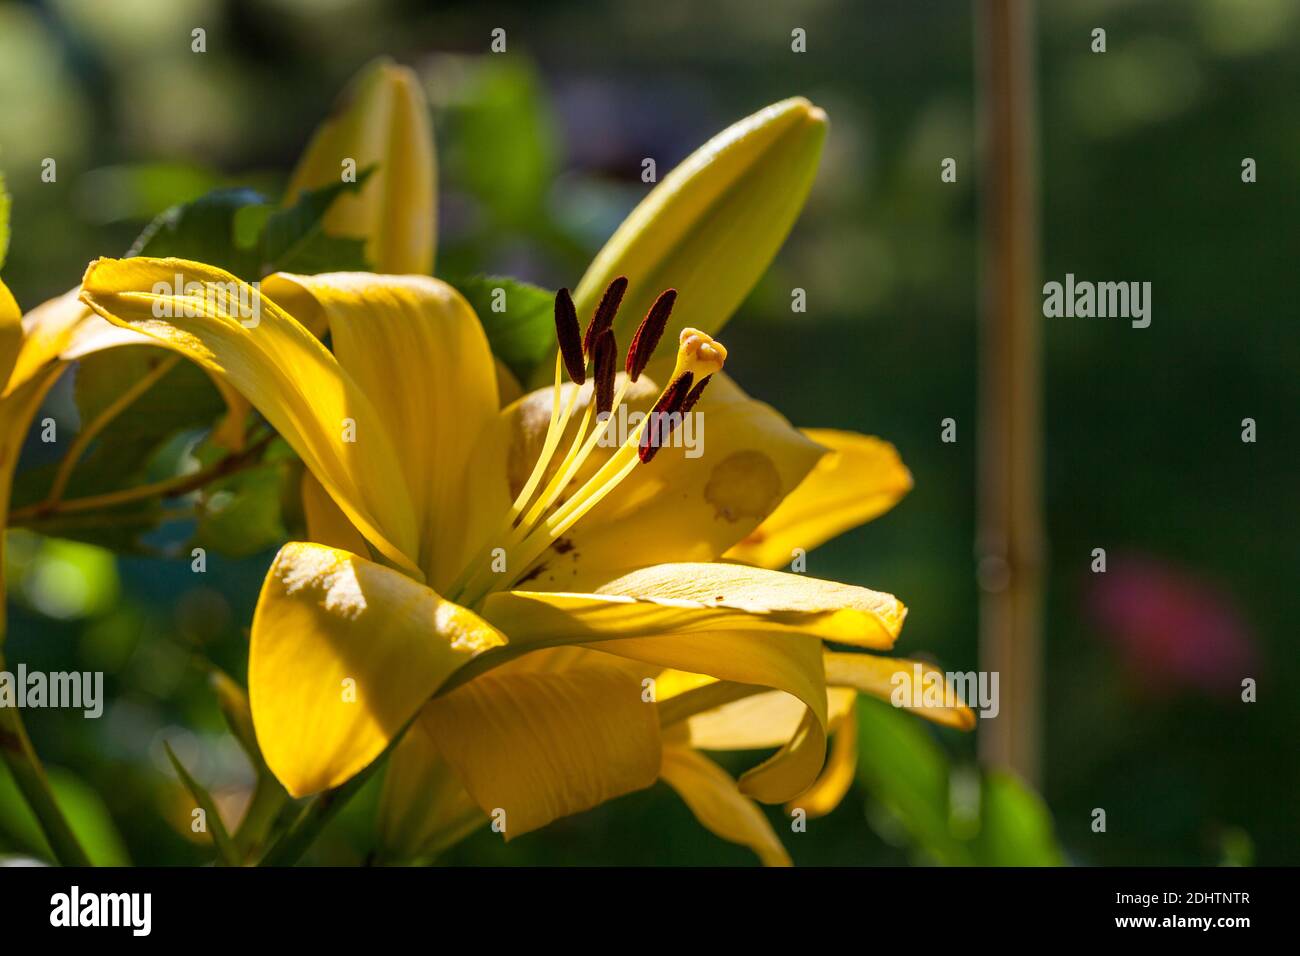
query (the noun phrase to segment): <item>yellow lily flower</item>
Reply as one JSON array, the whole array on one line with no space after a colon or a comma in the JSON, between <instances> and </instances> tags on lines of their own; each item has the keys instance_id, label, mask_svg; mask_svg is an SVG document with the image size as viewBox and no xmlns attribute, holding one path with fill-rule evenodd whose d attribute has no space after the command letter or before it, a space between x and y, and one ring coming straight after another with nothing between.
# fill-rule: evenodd
<instances>
[{"instance_id":1,"label":"yellow lily flower","mask_svg":"<svg viewBox=\"0 0 1300 956\"><path fill-rule=\"evenodd\" d=\"M387 776L380 824L387 844L408 854L437 852L501 810L508 838L662 778L677 790L706 827L778 864L789 860L752 798L828 813L852 782L855 692L888 693L890 675L911 662L825 652L822 639L887 650L905 613L893 596L763 570L889 508L911 485L892 445L849 433L795 430L719 372L726 351L711 339L770 261L806 197L825 130L825 114L798 98L770 107L717 136L656 187L595 260L574 296L585 312L616 287L625 307L611 309L603 386L566 384L538 390L498 410L498 395L511 393L468 305L436 280L366 276L269 277L258 300L272 323L252 333L234 320L228 275L195 263L103 260L89 270L83 299L123 328L112 328L70 299L67 329L87 328L84 346L71 343L62 320L33 323L28 367L44 368L114 341L163 344L199 361L227 395L247 395L309 465L302 489L311 542L286 545L270 570L254 622L249 683L259 741L275 774L297 795L337 785L364 767L408 724ZM338 233L365 235L378 269L427 271L432 262L432 137L412 78L385 64L358 79L352 105L322 127L295 174L291 192L334 181L341 155L403 171L380 190L370 181ZM698 406L711 425L708 454L695 461L669 447L643 463L634 440L613 451L585 445L601 429L589 415L597 405L647 412L686 373L713 382ZM670 384L662 394L646 375L608 375L611 342L628 338L637 313L653 313L664 278L677 284L681 304L659 317L679 352L640 362ZM735 781L699 752L747 746L780 747L774 757ZM428 243L395 203L401 176L429 228ZM156 295L177 269L209 290L197 297ZM41 397L27 394L21 426L4 429L19 443ZM969 726L969 710L923 712L939 722ZM13 456L0 447L0 481L6 504ZM494 540L508 570L488 574ZM584 368L606 343L594 340L579 358ZM655 680L654 707L645 703L645 679ZM333 356L314 338L329 329ZM634 281L609 279L626 266Z\"/></svg>"},{"instance_id":2,"label":"yellow lily flower","mask_svg":"<svg viewBox=\"0 0 1300 956\"><path fill-rule=\"evenodd\" d=\"M661 390L644 373L672 309L651 307L617 375L612 333L622 284L613 282L582 343L567 292L557 297L558 350L554 386L498 410L494 362L477 317L455 290L434 278L361 274L268 277L257 291L211 266L180 260L100 260L86 271L81 299L106 319L186 355L245 395L296 450L320 487L305 494L311 539L282 547L266 578L253 621L249 676L252 717L268 766L296 797L339 785L371 763L414 721L394 759L394 786L428 786L458 823L498 815L508 839L664 777L684 790L703 821L731 839L749 830L716 824L725 807L792 800L818 782L830 723L826 668L833 665L838 685L876 691L882 674L909 664L866 656L851 668L826 655L823 641L883 651L897 638L906 610L891 594L716 560L752 532L827 452L719 376L727 350L701 330L682 329L671 374ZM798 699L804 712L776 754L723 793L695 756L665 755L690 719L766 687ZM624 404L636 410L698 411L715 436L699 459L651 441L648 417L612 449L602 444ZM645 678L680 671L709 676L712 682L665 699L645 698ZM255 302L260 322L246 327L239 303ZM333 354L309 330L328 328ZM536 455L530 426L546 424Z\"/></svg>"}]
</instances>

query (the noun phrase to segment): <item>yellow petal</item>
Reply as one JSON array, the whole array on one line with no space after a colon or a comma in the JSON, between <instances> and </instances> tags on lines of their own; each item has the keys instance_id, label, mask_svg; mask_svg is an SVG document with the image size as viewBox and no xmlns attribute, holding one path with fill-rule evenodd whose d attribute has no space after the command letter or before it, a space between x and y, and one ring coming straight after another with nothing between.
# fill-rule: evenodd
<instances>
[{"instance_id":1,"label":"yellow petal","mask_svg":"<svg viewBox=\"0 0 1300 956\"><path fill-rule=\"evenodd\" d=\"M642 701L640 680L624 667L585 665L558 672L494 672L481 676L429 703L420 720L481 809L502 823L507 841L566 815L585 810L620 795L650 786L657 778L661 757L658 719L653 705Z\"/></svg>"},{"instance_id":2,"label":"yellow petal","mask_svg":"<svg viewBox=\"0 0 1300 956\"><path fill-rule=\"evenodd\" d=\"M826 679L829 684L842 687L850 687L913 712L936 723L962 730L972 730L975 725L975 714L963 704L951 707L927 703L924 699L914 703L910 690L912 684L917 684L917 693L921 693L925 682L931 679L938 681L938 686L949 686L943 672L923 662L859 653L829 652L825 654ZM916 678L918 672L921 676L919 683Z\"/></svg>"},{"instance_id":3,"label":"yellow petal","mask_svg":"<svg viewBox=\"0 0 1300 956\"><path fill-rule=\"evenodd\" d=\"M0 389L0 393L12 392L40 373L70 345L77 329L91 313L89 309L77 300L78 290L74 290L50 300L32 310L22 319L23 337L6 385Z\"/></svg>"},{"instance_id":4,"label":"yellow petal","mask_svg":"<svg viewBox=\"0 0 1300 956\"><path fill-rule=\"evenodd\" d=\"M745 299L782 244L803 205L814 178L827 128L826 114L802 98L792 98L770 106L734 124L707 142L662 180L620 226L586 271L573 296L580 315L590 315L609 281L624 274L630 281L614 331L619 342L630 341L631 333L661 290L673 287L680 293L665 337L672 342L684 326L715 333Z\"/></svg>"},{"instance_id":5,"label":"yellow petal","mask_svg":"<svg viewBox=\"0 0 1300 956\"><path fill-rule=\"evenodd\" d=\"M395 749L386 769L378 816L378 830L385 861L408 861L431 857L458 842L489 820L466 791L454 772L439 753L422 720L418 718Z\"/></svg>"},{"instance_id":6,"label":"yellow petal","mask_svg":"<svg viewBox=\"0 0 1300 956\"><path fill-rule=\"evenodd\" d=\"M894 596L832 581L738 565L699 563L675 563L644 568L610 580L591 593L510 591L489 595L483 606L483 616L517 640L535 644L582 642L627 637L733 629L796 631L856 646L887 649L894 644L907 610Z\"/></svg>"},{"instance_id":7,"label":"yellow petal","mask_svg":"<svg viewBox=\"0 0 1300 956\"><path fill-rule=\"evenodd\" d=\"M436 236L436 160L427 103L418 79L411 70L381 59L366 67L343 94L332 115L318 129L292 176L283 202L291 205L302 191L340 183L346 159L354 161L357 174L370 166L376 167L359 192L342 194L331 206L324 219L324 229L331 235L366 239L366 260L377 273L432 274Z\"/></svg>"},{"instance_id":8,"label":"yellow petal","mask_svg":"<svg viewBox=\"0 0 1300 956\"><path fill-rule=\"evenodd\" d=\"M136 346L157 347L158 343L148 336L128 328L116 326L86 308L81 319L74 324L62 339L62 346L58 353L60 359L68 362L78 360L94 353L124 346Z\"/></svg>"},{"instance_id":9,"label":"yellow petal","mask_svg":"<svg viewBox=\"0 0 1300 956\"><path fill-rule=\"evenodd\" d=\"M405 575L346 552L314 544L290 542L281 549L267 575L253 619L249 664L250 703L259 745L271 770L291 794L297 797L341 784L370 763L450 675L482 651L506 643L503 636L473 613L450 602Z\"/></svg>"},{"instance_id":10,"label":"yellow petal","mask_svg":"<svg viewBox=\"0 0 1300 956\"><path fill-rule=\"evenodd\" d=\"M857 752L857 732L858 724L855 704L851 703L846 713L831 724L832 740L831 750L822 773L809 789L792 800L787 806L787 813L792 813L797 809L803 809L809 818L825 816L836 808L851 789L856 774Z\"/></svg>"},{"instance_id":11,"label":"yellow petal","mask_svg":"<svg viewBox=\"0 0 1300 956\"><path fill-rule=\"evenodd\" d=\"M790 564L796 547L806 553L826 541L889 510L912 486L911 476L892 445L877 438L848 432L822 429L804 429L804 436L830 450L769 516L743 540L726 552L726 558L766 568L779 568Z\"/></svg>"},{"instance_id":12,"label":"yellow petal","mask_svg":"<svg viewBox=\"0 0 1300 956\"><path fill-rule=\"evenodd\" d=\"M680 796L703 826L724 840L746 846L755 852L765 866L789 866L791 861L775 832L758 806L741 793L735 781L711 760L685 747L664 747L661 776Z\"/></svg>"},{"instance_id":13,"label":"yellow petal","mask_svg":"<svg viewBox=\"0 0 1300 956\"><path fill-rule=\"evenodd\" d=\"M753 400L724 375L715 375L691 417L694 448L666 446L649 464L635 468L622 483L564 536L562 548L554 548L544 557L541 571L527 585L538 590L570 590L591 584L595 575L608 574L610 569L664 561L712 561L750 533L811 470L826 450L803 436L770 406ZM544 389L503 413L504 426L512 431L507 458L512 492L517 492L538 454L550 412L552 393ZM640 398L629 403L629 413L648 410L659 390L644 377L638 383ZM590 459L578 481L604 463L611 451ZM583 409L591 389L584 389L577 407Z\"/></svg>"},{"instance_id":14,"label":"yellow petal","mask_svg":"<svg viewBox=\"0 0 1300 956\"><path fill-rule=\"evenodd\" d=\"M419 541L420 563L432 588L444 588L456 577L466 536L466 504L480 479L470 471L469 458L474 446L498 415L498 398L492 354L478 318L463 297L445 282L423 276L379 276L367 273L336 273L313 276L277 274L264 279L263 292L306 324L315 324L313 310L320 310L331 335L335 357L381 417L398 450L397 461L411 490Z\"/></svg>"},{"instance_id":15,"label":"yellow petal","mask_svg":"<svg viewBox=\"0 0 1300 956\"><path fill-rule=\"evenodd\" d=\"M6 285L0 280L0 393L4 392L11 372L17 359L23 336L21 311Z\"/></svg>"},{"instance_id":16,"label":"yellow petal","mask_svg":"<svg viewBox=\"0 0 1300 956\"><path fill-rule=\"evenodd\" d=\"M655 692L657 701L664 701L715 682L717 678L674 668L665 668L655 679Z\"/></svg>"},{"instance_id":17,"label":"yellow petal","mask_svg":"<svg viewBox=\"0 0 1300 956\"><path fill-rule=\"evenodd\" d=\"M298 453L358 529L389 560L418 576L418 531L412 502L387 425L359 386L311 333L271 300L224 271L184 260L139 258L126 260L101 259L90 265L83 282L82 300L111 322L142 332L227 380L257 408ZM190 295L173 295L178 283L191 290ZM235 302L248 304L250 316L240 312Z\"/></svg>"}]
</instances>

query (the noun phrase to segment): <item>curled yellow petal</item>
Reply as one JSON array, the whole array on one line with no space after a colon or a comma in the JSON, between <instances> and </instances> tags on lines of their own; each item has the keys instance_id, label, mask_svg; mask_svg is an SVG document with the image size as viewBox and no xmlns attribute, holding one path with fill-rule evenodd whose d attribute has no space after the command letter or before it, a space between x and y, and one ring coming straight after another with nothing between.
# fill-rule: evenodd
<instances>
[{"instance_id":1,"label":"curled yellow petal","mask_svg":"<svg viewBox=\"0 0 1300 956\"><path fill-rule=\"evenodd\" d=\"M836 808L851 789L855 777L857 758L857 733L858 725L854 693L845 713L831 723L831 747L824 769L812 786L789 802L786 809L788 814L800 808L811 818L824 816Z\"/></svg>"},{"instance_id":2,"label":"curled yellow petal","mask_svg":"<svg viewBox=\"0 0 1300 956\"><path fill-rule=\"evenodd\" d=\"M770 824L754 801L743 795L734 780L712 761L687 747L670 746L664 748L661 776L680 796L703 826L724 840L746 846L753 850L765 866L790 866L790 858Z\"/></svg>"},{"instance_id":3,"label":"curled yellow petal","mask_svg":"<svg viewBox=\"0 0 1300 956\"><path fill-rule=\"evenodd\" d=\"M82 300L111 323L144 333L156 342L179 352L228 382L254 405L298 453L358 529L388 560L419 576L419 532L415 510L387 424L361 388L315 336L261 292L222 270L185 260L136 258L124 260L100 259L90 265L83 280Z\"/></svg>"},{"instance_id":4,"label":"curled yellow petal","mask_svg":"<svg viewBox=\"0 0 1300 956\"><path fill-rule=\"evenodd\" d=\"M546 642L552 634L561 643L603 640L613 638L732 629L796 631L852 645L880 649L891 648L902 626L907 610L893 595L831 581L738 565L707 563L672 563L643 568L614 578L590 593L512 591L491 594L483 604L483 615L513 637Z\"/></svg>"},{"instance_id":5,"label":"curled yellow petal","mask_svg":"<svg viewBox=\"0 0 1300 956\"><path fill-rule=\"evenodd\" d=\"M779 568L790 564L797 548L806 553L828 540L887 511L912 488L912 478L893 445L871 436L826 429L803 429L804 436L830 450L762 523L726 553L725 558L767 568Z\"/></svg>"},{"instance_id":6,"label":"curled yellow petal","mask_svg":"<svg viewBox=\"0 0 1300 956\"><path fill-rule=\"evenodd\" d=\"M92 313L85 305L78 301L79 289L74 289L31 310L22 320L23 334L19 350L14 357L7 383L0 389L0 393L12 392L43 371L48 364L56 360L72 343L76 331Z\"/></svg>"},{"instance_id":7,"label":"curled yellow petal","mask_svg":"<svg viewBox=\"0 0 1300 956\"><path fill-rule=\"evenodd\" d=\"M319 127L292 175L284 201L291 205L302 191L339 183L347 167L356 174L371 166L377 167L358 193L339 195L325 216L324 229L333 236L365 238L367 261L376 272L398 274L432 274L436 236L436 159L427 103L417 76L410 70L382 58L365 68L342 95L330 118Z\"/></svg>"},{"instance_id":8,"label":"curled yellow petal","mask_svg":"<svg viewBox=\"0 0 1300 956\"><path fill-rule=\"evenodd\" d=\"M619 342L630 341L630 334L660 292L671 287L680 293L666 335L674 338L684 326L715 333L744 300L776 254L802 208L814 178L828 125L825 112L798 96L769 106L717 134L666 176L631 213L592 262L573 295L579 314L591 314L608 283L617 276L626 275L630 281L614 331Z\"/></svg>"},{"instance_id":9,"label":"curled yellow petal","mask_svg":"<svg viewBox=\"0 0 1300 956\"><path fill-rule=\"evenodd\" d=\"M253 619L249 663L250 704L259 746L271 770L292 795L300 796L339 785L369 764L452 673L483 651L505 644L505 637L473 613L448 601L405 575L346 552L314 544L290 542L281 549L267 574Z\"/></svg>"},{"instance_id":10,"label":"curled yellow petal","mask_svg":"<svg viewBox=\"0 0 1300 956\"><path fill-rule=\"evenodd\" d=\"M244 429L246 420L251 407L248 401L222 376L210 374L210 378L226 405L226 411L213 430L212 437L215 444L229 451L237 452L243 450L245 437Z\"/></svg>"},{"instance_id":11,"label":"curled yellow petal","mask_svg":"<svg viewBox=\"0 0 1300 956\"><path fill-rule=\"evenodd\" d=\"M828 718L821 643L817 638L801 634L777 634L761 631L720 631L712 633L664 634L653 637L605 641L591 646L601 651L665 667L707 675L732 684L777 688L798 699L805 710L795 730L780 742L781 750L740 778L741 791L766 803L785 801L807 787L821 769L825 754L825 734Z\"/></svg>"},{"instance_id":12,"label":"curled yellow petal","mask_svg":"<svg viewBox=\"0 0 1300 956\"><path fill-rule=\"evenodd\" d=\"M690 744L697 749L725 751L766 749L783 745L795 734L806 708L799 699L783 691L771 691L743 698L691 716L687 721ZM852 705L858 693L853 689L827 687L828 709L828 727L833 729Z\"/></svg>"}]
</instances>

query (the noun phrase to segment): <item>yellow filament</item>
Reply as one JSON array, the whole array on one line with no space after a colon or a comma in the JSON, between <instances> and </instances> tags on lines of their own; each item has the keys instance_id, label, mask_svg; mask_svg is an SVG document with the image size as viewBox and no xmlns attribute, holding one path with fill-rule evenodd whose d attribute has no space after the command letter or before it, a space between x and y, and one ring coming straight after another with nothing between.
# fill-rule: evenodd
<instances>
[{"instance_id":1,"label":"yellow filament","mask_svg":"<svg viewBox=\"0 0 1300 956\"><path fill-rule=\"evenodd\" d=\"M487 562L488 555L502 537L510 535L515 520L530 499L568 423L579 389L574 389L567 404L561 413L562 375L563 370L562 353L557 351L552 400L551 414L542 450L529 477L497 529L485 542L472 559L461 570L459 575L446 592L453 600L472 583Z\"/></svg>"},{"instance_id":2,"label":"yellow filament","mask_svg":"<svg viewBox=\"0 0 1300 956\"><path fill-rule=\"evenodd\" d=\"M589 405L581 426L573 441L569 452L553 479L525 518L521 526L530 529L554 502L609 430L630 386L630 380L624 379L614 397L609 416L583 441L583 437L590 420L594 405Z\"/></svg>"},{"instance_id":3,"label":"yellow filament","mask_svg":"<svg viewBox=\"0 0 1300 956\"><path fill-rule=\"evenodd\" d=\"M530 499L543 475L568 424L580 388L574 387L561 415L560 409L562 357L557 352L555 379L551 417L543 448L526 483L516 498L505 521L507 526L511 525Z\"/></svg>"}]
</instances>

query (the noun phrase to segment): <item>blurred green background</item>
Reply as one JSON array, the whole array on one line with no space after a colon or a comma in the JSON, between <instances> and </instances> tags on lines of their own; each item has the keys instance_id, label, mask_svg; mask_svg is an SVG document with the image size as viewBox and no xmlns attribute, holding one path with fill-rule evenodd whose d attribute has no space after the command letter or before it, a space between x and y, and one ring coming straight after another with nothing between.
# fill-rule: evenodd
<instances>
[{"instance_id":1,"label":"blurred green background","mask_svg":"<svg viewBox=\"0 0 1300 956\"><path fill-rule=\"evenodd\" d=\"M418 69L434 106L440 165L439 274L509 273L551 288L575 283L595 250L649 187L640 182L641 159L654 156L661 175L714 132L771 101L802 93L830 112L832 129L811 201L769 274L726 330L730 373L798 424L865 430L896 443L917 485L893 512L811 554L808 572L896 592L911 609L900 652L928 651L949 670L976 669L977 595L973 568L978 256L971 6L952 3L751 2L449 3L342 0L13 0L0 4L0 164L13 197L13 240L3 277L25 308L74 286L91 257L121 254L152 215L219 185L248 185L276 195L309 134L353 72L382 52ZM1056 319L1045 322L1045 493L1051 556L1046 625L1044 798L1067 861L1083 864L1300 863L1295 621L1300 618L1296 432L1300 346L1293 319L1300 167L1300 0L1052 1L1039 14L1043 279L1150 280L1154 322L1141 332L1118 320ZM256 553L240 561L214 557L200 586L185 561L114 557L91 546L10 533L8 661L45 670L105 670L108 705L100 721L66 711L30 712L27 724L72 813L95 830L99 858L144 864L204 862L211 852L188 837L188 806L161 749L165 739L233 813L252 775L223 723L198 661L206 656L242 679L252 601L286 517L241 517ZM863 715L889 741L863 738L863 784L831 815L796 835L772 813L797 864L883 864L954 859L918 819L946 806L948 782L916 779L905 755L937 746L953 760L953 795L968 781L975 740L912 723L899 728L886 708ZM494 864L748 863L751 855L707 834L662 784L510 843L484 831L445 855L446 862ZM338 864L363 859L371 843L365 798L322 839L309 859ZM0 779L0 849L32 850L30 830ZM71 415L72 375L48 399ZM494 27L507 29L508 53L486 56ZM1258 679L1258 703L1240 701L1241 676ZM958 421L958 443L940 443L940 420ZM40 182L42 158L57 157L58 182ZM1107 575L1088 572L1095 547L1107 549ZM791 28L807 30L808 53L790 52ZM807 289L807 313L790 314L793 287ZM958 183L939 182L944 157L957 159ZM190 52L190 30L207 29L207 53ZM1107 29L1108 52L1089 52L1093 28ZM1257 419L1258 443L1240 441L1242 418ZM1243 185L1240 162L1256 158L1259 182ZM41 465L41 443L29 441L23 467ZM1092 808L1107 810L1107 833L1092 832ZM1011 824L1033 814L1012 801Z\"/></svg>"}]
</instances>

